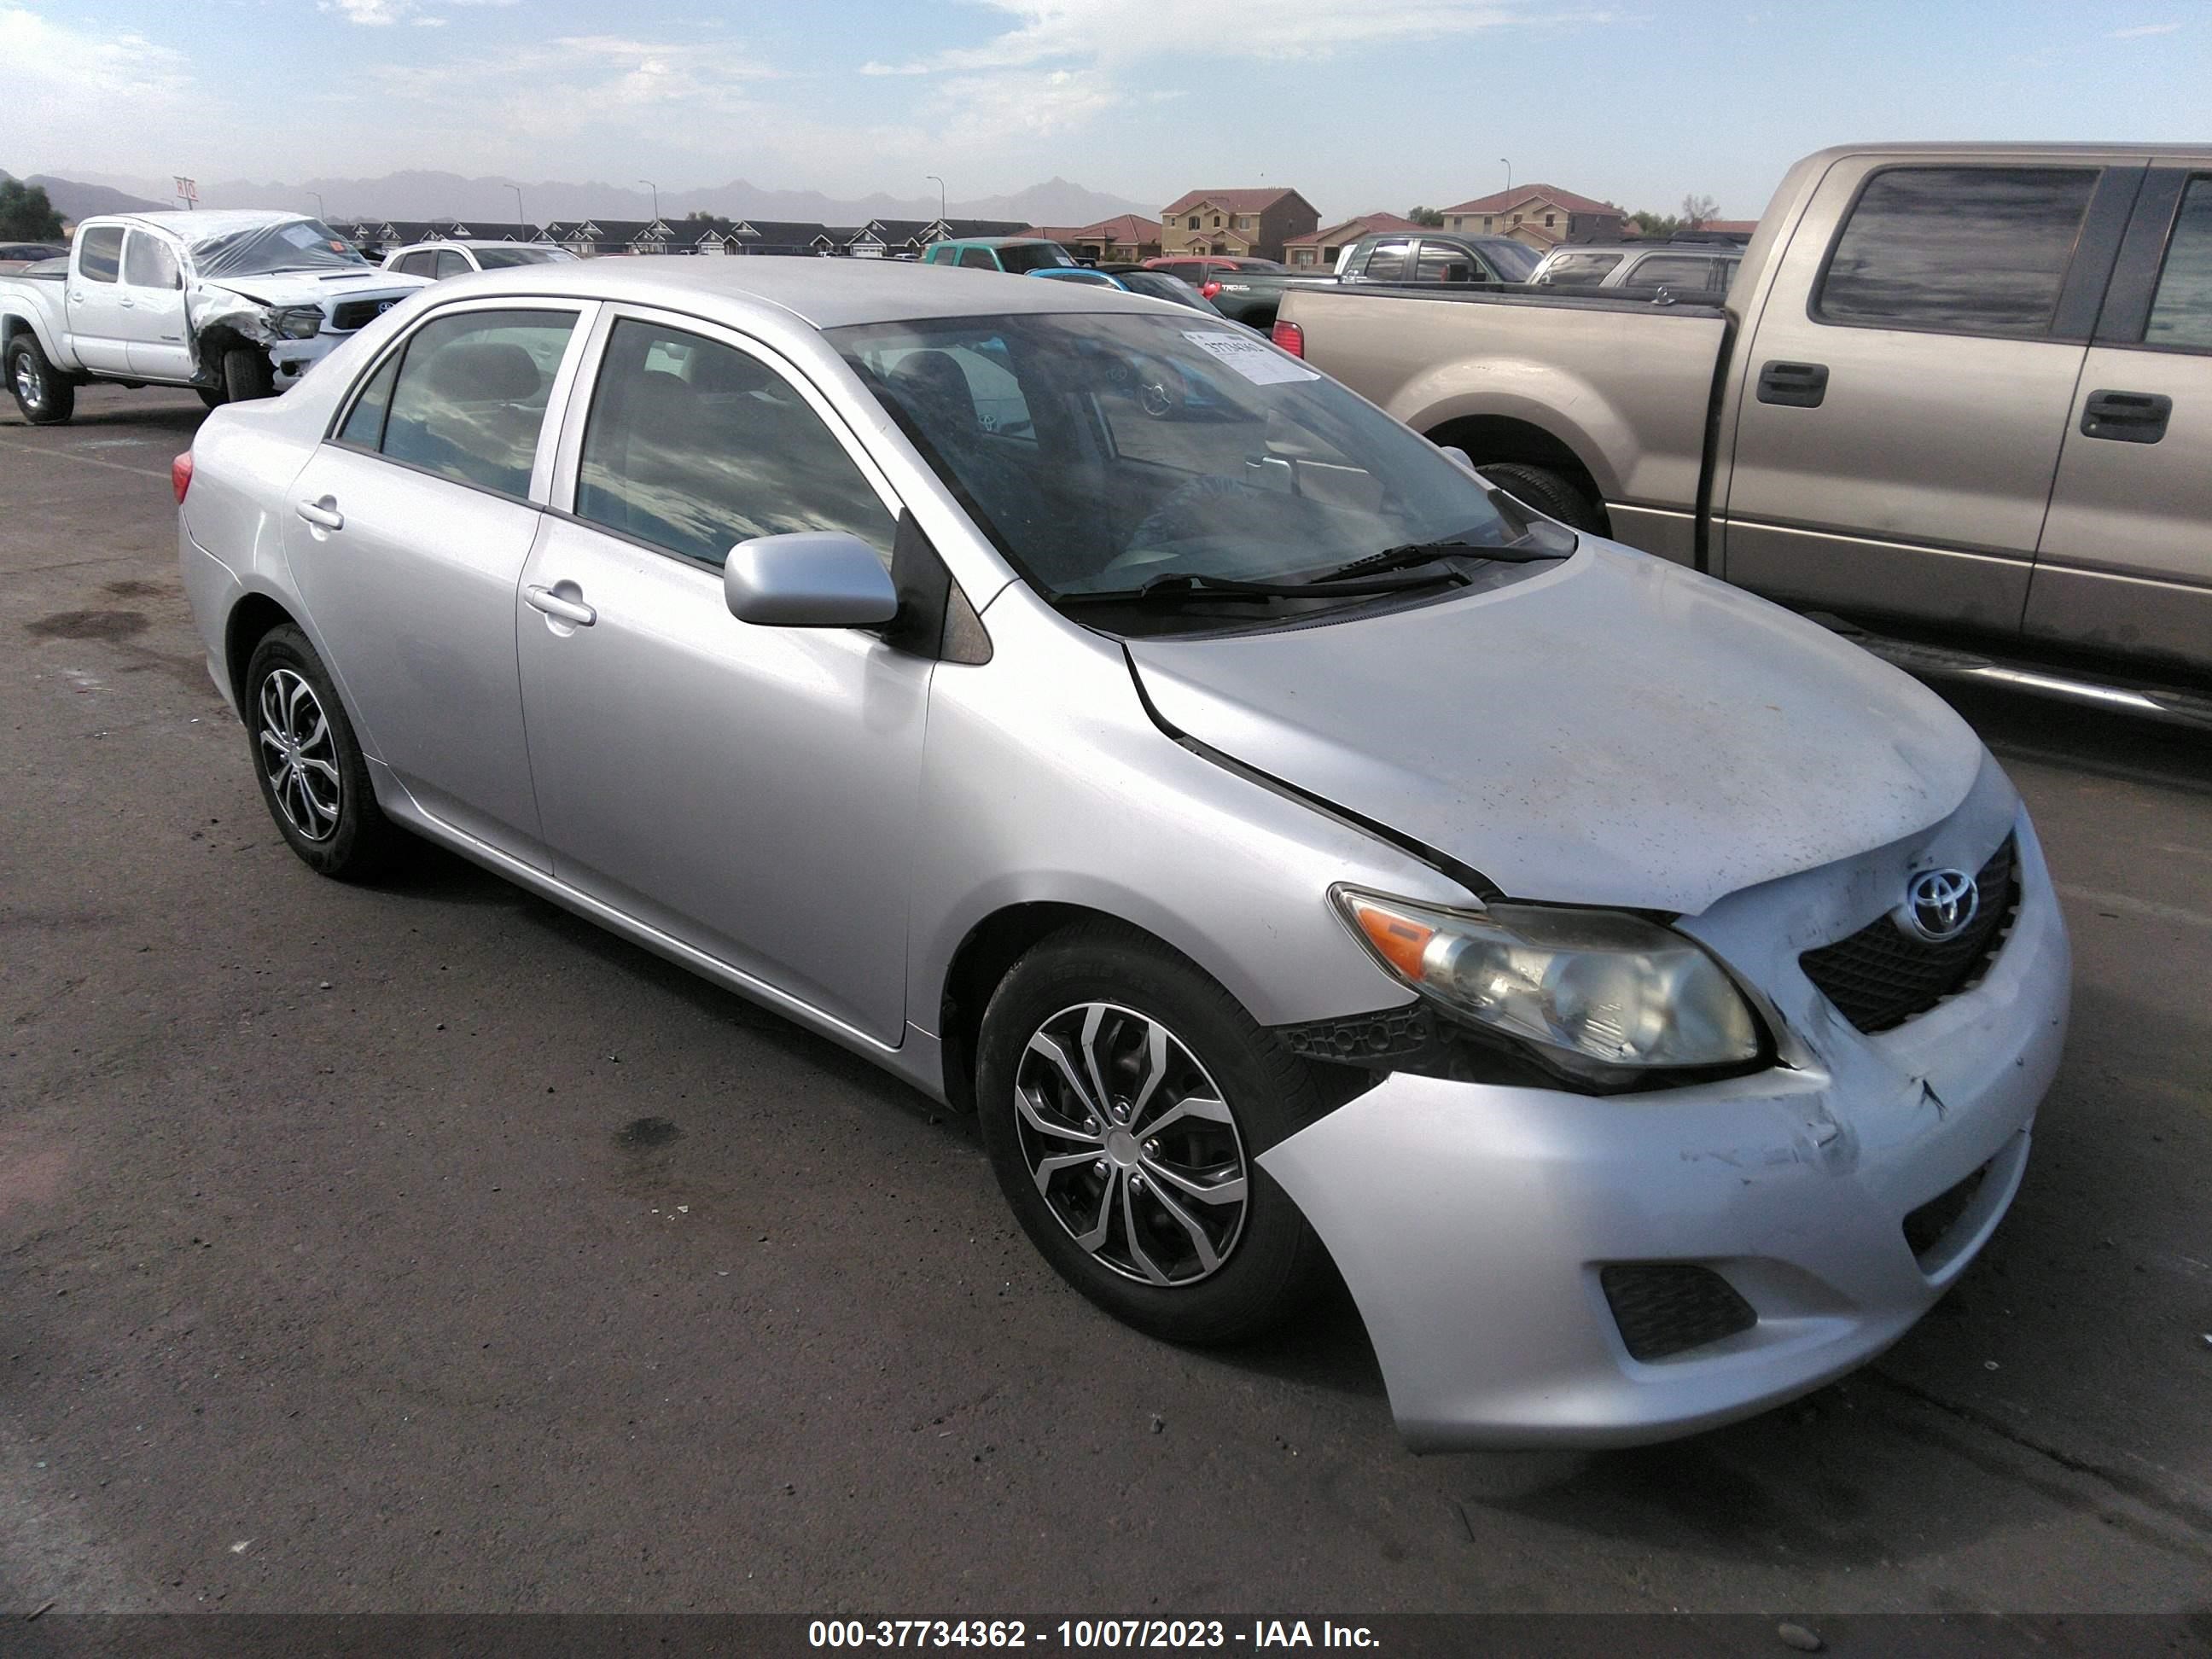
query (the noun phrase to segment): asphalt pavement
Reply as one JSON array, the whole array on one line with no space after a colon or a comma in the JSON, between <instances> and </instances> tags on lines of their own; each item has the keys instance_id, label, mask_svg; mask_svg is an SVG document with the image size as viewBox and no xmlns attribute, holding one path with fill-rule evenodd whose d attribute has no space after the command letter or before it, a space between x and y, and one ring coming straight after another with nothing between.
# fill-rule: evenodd
<instances>
[{"instance_id":1,"label":"asphalt pavement","mask_svg":"<svg viewBox=\"0 0 2212 1659\"><path fill-rule=\"evenodd\" d=\"M970 1127L841 1051L440 852L372 888L320 880L292 857L263 812L242 732L212 690L178 581L167 466L203 414L191 397L100 388L58 429L0 415L0 1618L35 1611L1040 1611L1157 1614L1545 1610L2203 1612L2212 1599L2212 740L2052 704L1982 696L1961 702L2029 799L2063 892L2077 952L2074 1034L2017 1205L1984 1255L1920 1328L1854 1378L1736 1428L1638 1452L1413 1457L1400 1445L1358 1316L1340 1295L1266 1345L1227 1353L1179 1352L1115 1324L1062 1286L1017 1232Z\"/></svg>"}]
</instances>

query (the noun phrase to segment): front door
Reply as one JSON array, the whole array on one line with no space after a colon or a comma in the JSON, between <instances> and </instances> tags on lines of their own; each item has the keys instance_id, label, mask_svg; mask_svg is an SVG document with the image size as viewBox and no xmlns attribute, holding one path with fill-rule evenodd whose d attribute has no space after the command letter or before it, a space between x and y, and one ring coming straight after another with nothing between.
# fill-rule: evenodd
<instances>
[{"instance_id":1,"label":"front door","mask_svg":"<svg viewBox=\"0 0 2212 1659\"><path fill-rule=\"evenodd\" d=\"M909 868L932 662L894 649L869 630L771 628L739 623L726 607L720 569L732 546L755 537L811 530L848 529L890 556L896 511L890 489L849 432L794 371L708 325L646 313L617 316L608 330L591 400L573 399L574 517L554 515L529 562L515 614L533 779L555 872L565 883L887 1045L902 1036Z\"/></svg>"},{"instance_id":2,"label":"front door","mask_svg":"<svg viewBox=\"0 0 2212 1659\"><path fill-rule=\"evenodd\" d=\"M2025 631L2034 639L2212 672L2212 173L2154 167L2148 173L2064 431L2063 451L2027 605Z\"/></svg>"},{"instance_id":3,"label":"front door","mask_svg":"<svg viewBox=\"0 0 2212 1659\"><path fill-rule=\"evenodd\" d=\"M1738 356L1741 365L1730 478L1715 515L1723 521L1726 579L1795 604L1895 616L2004 635L2016 634L2058 456L2064 412L2082 364L2087 331L2060 321L2078 241L2093 266L2099 251L2081 233L2103 173L2097 165L2069 161L2048 164L1837 165L1822 181Z\"/></svg>"},{"instance_id":4,"label":"front door","mask_svg":"<svg viewBox=\"0 0 2212 1659\"><path fill-rule=\"evenodd\" d=\"M544 415L566 351L576 345L577 307L483 302L434 314L386 356L293 485L284 507L287 560L322 637L318 641L373 754L428 815L511 856L545 869L524 737L514 624L515 592L542 517L532 495Z\"/></svg>"},{"instance_id":5,"label":"front door","mask_svg":"<svg viewBox=\"0 0 2212 1659\"><path fill-rule=\"evenodd\" d=\"M125 313L125 360L131 370L155 380L176 382L189 381L194 368L191 349L186 337L185 303L179 264L173 246L155 233L133 228L125 244L121 276L124 299L129 303Z\"/></svg>"},{"instance_id":6,"label":"front door","mask_svg":"<svg viewBox=\"0 0 2212 1659\"><path fill-rule=\"evenodd\" d=\"M88 368L116 375L127 372L126 329L130 311L120 278L125 230L120 225L99 225L79 232L66 288L67 317L71 342L80 364Z\"/></svg>"}]
</instances>

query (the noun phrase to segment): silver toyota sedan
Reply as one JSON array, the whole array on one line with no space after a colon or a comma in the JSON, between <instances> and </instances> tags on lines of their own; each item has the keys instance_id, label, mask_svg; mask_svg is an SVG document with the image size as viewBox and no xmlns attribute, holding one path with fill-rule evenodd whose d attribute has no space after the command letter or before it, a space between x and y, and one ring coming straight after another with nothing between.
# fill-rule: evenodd
<instances>
[{"instance_id":1,"label":"silver toyota sedan","mask_svg":"<svg viewBox=\"0 0 2212 1659\"><path fill-rule=\"evenodd\" d=\"M2013 787L1968 728L1924 688L1814 625L1692 571L1549 522L1338 385L1233 325L1115 290L967 270L852 262L641 258L467 275L422 291L338 349L283 398L217 410L175 467L183 570L216 682L237 710L276 826L311 869L351 879L424 836L863 1054L936 1098L972 1112L1015 1218L1060 1275L1127 1323L1177 1342L1230 1341L1285 1320L1334 1263L1363 1312L1402 1433L1414 1448L1636 1443L1736 1419L1832 1379L1898 1339L1966 1268L2014 1198L2068 1018L2069 945L2037 839Z\"/></svg>"}]
</instances>

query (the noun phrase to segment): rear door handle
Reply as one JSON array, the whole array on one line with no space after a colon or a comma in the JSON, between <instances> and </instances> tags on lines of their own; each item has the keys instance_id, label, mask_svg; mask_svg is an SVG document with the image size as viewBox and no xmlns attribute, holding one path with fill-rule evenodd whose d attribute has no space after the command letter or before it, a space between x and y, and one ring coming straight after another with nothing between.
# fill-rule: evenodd
<instances>
[{"instance_id":1,"label":"rear door handle","mask_svg":"<svg viewBox=\"0 0 2212 1659\"><path fill-rule=\"evenodd\" d=\"M1756 398L1762 403L1786 406L1815 408L1822 404L1828 378L1828 367L1821 364L1770 361L1761 368L1757 385Z\"/></svg>"},{"instance_id":2,"label":"rear door handle","mask_svg":"<svg viewBox=\"0 0 2212 1659\"><path fill-rule=\"evenodd\" d=\"M592 626L596 621L596 609L577 599L569 599L544 586L530 586L525 591L526 601L532 607L549 616L578 627Z\"/></svg>"},{"instance_id":3,"label":"rear door handle","mask_svg":"<svg viewBox=\"0 0 2212 1659\"><path fill-rule=\"evenodd\" d=\"M338 511L334 497L326 495L318 501L303 501L296 504L295 511L300 518L312 526L328 531L336 531L343 528L345 522L343 514Z\"/></svg>"},{"instance_id":4,"label":"rear door handle","mask_svg":"<svg viewBox=\"0 0 2212 1659\"><path fill-rule=\"evenodd\" d=\"M2079 429L2085 437L2142 444L2157 444L2166 434L2172 409L2172 398L2166 395L2102 389L2091 392L2085 404Z\"/></svg>"}]
</instances>

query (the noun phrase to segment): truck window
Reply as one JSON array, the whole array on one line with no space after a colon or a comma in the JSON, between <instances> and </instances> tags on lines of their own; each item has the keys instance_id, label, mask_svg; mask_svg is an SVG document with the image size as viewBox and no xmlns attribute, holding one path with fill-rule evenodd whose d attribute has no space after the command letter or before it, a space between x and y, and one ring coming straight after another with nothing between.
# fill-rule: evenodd
<instances>
[{"instance_id":1,"label":"truck window","mask_svg":"<svg viewBox=\"0 0 2212 1659\"><path fill-rule=\"evenodd\" d=\"M78 271L87 281L111 283L118 282L124 231L120 226L98 226L82 232L79 237Z\"/></svg>"},{"instance_id":2,"label":"truck window","mask_svg":"<svg viewBox=\"0 0 2212 1659\"><path fill-rule=\"evenodd\" d=\"M2146 344L2212 351L2212 175L2199 175L2190 181L2175 220L2145 332Z\"/></svg>"},{"instance_id":3,"label":"truck window","mask_svg":"<svg viewBox=\"0 0 2212 1659\"><path fill-rule=\"evenodd\" d=\"M1544 283L1597 283L1620 263L1623 256L1618 253L1586 252L1563 252L1553 256L1543 275Z\"/></svg>"},{"instance_id":4,"label":"truck window","mask_svg":"<svg viewBox=\"0 0 2212 1659\"><path fill-rule=\"evenodd\" d=\"M981 248L968 248L961 251L959 257L959 264L963 267L987 270L997 270L998 266L991 253Z\"/></svg>"},{"instance_id":5,"label":"truck window","mask_svg":"<svg viewBox=\"0 0 2212 1659\"><path fill-rule=\"evenodd\" d=\"M1623 289L1650 291L1663 287L1700 291L1711 285L1711 258L1702 255L1656 255L1646 258L1626 275L1620 285Z\"/></svg>"},{"instance_id":6,"label":"truck window","mask_svg":"<svg viewBox=\"0 0 2212 1659\"><path fill-rule=\"evenodd\" d=\"M1463 250L1448 244L1424 241L1420 245L1413 281L1425 283L1461 283L1473 280L1480 274L1474 270L1470 256Z\"/></svg>"},{"instance_id":7,"label":"truck window","mask_svg":"<svg viewBox=\"0 0 2212 1659\"><path fill-rule=\"evenodd\" d=\"M123 281L130 286L155 289L173 289L181 286L176 259L167 245L154 235L140 231L131 233L126 245L123 269Z\"/></svg>"},{"instance_id":8,"label":"truck window","mask_svg":"<svg viewBox=\"0 0 2212 1659\"><path fill-rule=\"evenodd\" d=\"M1377 244L1369 254L1364 270L1360 273L1365 280L1377 282L1398 282L1405 279L1412 244L1403 241Z\"/></svg>"},{"instance_id":9,"label":"truck window","mask_svg":"<svg viewBox=\"0 0 2212 1659\"><path fill-rule=\"evenodd\" d=\"M2081 222L2099 175L2092 167L1901 167L1882 170L1869 178L1833 246L1815 299L1814 316L1826 322L2028 338L2048 332Z\"/></svg>"}]
</instances>

